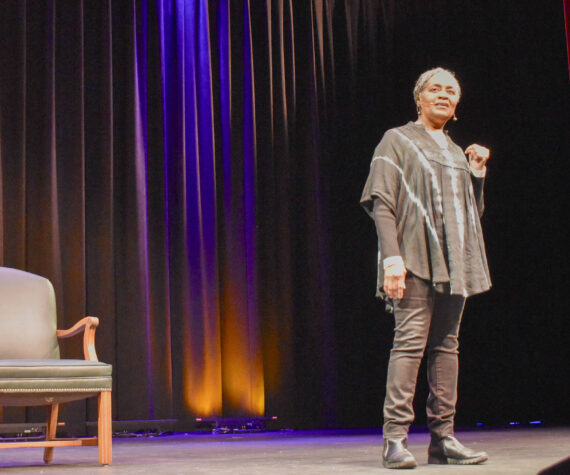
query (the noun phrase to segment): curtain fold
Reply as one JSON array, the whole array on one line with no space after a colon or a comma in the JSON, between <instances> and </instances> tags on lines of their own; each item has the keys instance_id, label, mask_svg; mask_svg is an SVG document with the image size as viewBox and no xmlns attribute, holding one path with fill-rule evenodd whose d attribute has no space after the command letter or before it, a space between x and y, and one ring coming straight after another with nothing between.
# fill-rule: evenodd
<instances>
[{"instance_id":1,"label":"curtain fold","mask_svg":"<svg viewBox=\"0 0 570 475\"><path fill-rule=\"evenodd\" d=\"M564 6L564 20L566 27L566 51L568 62L568 75L570 76L570 0L564 0L563 4Z\"/></svg>"},{"instance_id":2,"label":"curtain fold","mask_svg":"<svg viewBox=\"0 0 570 475\"><path fill-rule=\"evenodd\" d=\"M222 339L224 412L231 415L257 414L264 415L265 404L261 347L260 343L257 286L257 202L256 137L254 84L250 8L248 0L240 2L220 2L226 16L222 21L225 28L219 28L220 47L227 55L221 63L220 77L223 84L230 86L223 102L225 107L222 128L223 151L222 162L221 224L222 234Z\"/></svg>"}]
</instances>

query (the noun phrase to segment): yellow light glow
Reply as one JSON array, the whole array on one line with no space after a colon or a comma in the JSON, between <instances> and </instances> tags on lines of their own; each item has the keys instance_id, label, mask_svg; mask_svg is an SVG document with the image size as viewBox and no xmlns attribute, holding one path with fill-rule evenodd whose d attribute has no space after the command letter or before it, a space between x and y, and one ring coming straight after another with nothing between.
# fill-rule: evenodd
<instances>
[{"instance_id":1,"label":"yellow light glow","mask_svg":"<svg viewBox=\"0 0 570 475\"><path fill-rule=\"evenodd\" d=\"M228 289L224 303L224 313L222 339L223 358L222 363L223 372L224 406L235 412L258 416L263 416L265 411L265 400L263 366L260 337L257 325L257 315L249 317L244 296L245 292L240 292L235 289ZM254 321L250 321L253 317Z\"/></svg>"}]
</instances>

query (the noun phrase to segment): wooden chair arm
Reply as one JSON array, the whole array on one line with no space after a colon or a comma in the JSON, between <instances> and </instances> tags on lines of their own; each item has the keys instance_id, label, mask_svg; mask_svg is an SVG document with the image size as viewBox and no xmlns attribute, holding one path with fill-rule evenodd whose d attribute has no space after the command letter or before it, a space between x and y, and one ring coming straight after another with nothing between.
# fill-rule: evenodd
<instances>
[{"instance_id":1,"label":"wooden chair arm","mask_svg":"<svg viewBox=\"0 0 570 475\"><path fill-rule=\"evenodd\" d=\"M86 360L93 361L98 361L98 360L95 348L95 336L96 328L99 324L99 320L97 317L87 316L79 321L69 329L57 330L56 334L59 339L67 338L75 335L81 332L84 332L83 345L84 356Z\"/></svg>"}]
</instances>

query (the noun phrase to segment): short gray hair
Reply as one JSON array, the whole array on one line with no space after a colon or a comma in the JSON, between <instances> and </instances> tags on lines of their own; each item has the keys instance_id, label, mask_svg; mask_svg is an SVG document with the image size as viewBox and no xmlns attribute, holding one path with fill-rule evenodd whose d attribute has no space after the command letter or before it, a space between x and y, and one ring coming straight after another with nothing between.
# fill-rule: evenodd
<instances>
[{"instance_id":1,"label":"short gray hair","mask_svg":"<svg viewBox=\"0 0 570 475\"><path fill-rule=\"evenodd\" d=\"M437 74L443 72L450 74L457 82L458 86L458 97L461 98L461 88L457 79L454 72L441 67L439 67L426 71L420 75L415 84L413 92L414 99L416 103L419 101L420 95L422 93L430 79Z\"/></svg>"}]
</instances>

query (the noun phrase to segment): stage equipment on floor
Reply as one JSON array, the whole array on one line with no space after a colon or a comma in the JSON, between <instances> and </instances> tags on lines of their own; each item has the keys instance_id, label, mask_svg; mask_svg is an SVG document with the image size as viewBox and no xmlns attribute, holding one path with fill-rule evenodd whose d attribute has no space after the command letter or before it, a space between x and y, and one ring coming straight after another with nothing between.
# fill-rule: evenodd
<instances>
[{"instance_id":1,"label":"stage equipment on floor","mask_svg":"<svg viewBox=\"0 0 570 475\"><path fill-rule=\"evenodd\" d=\"M98 445L99 451L99 464L108 465L112 460L112 421L111 410L112 366L98 361L95 346L95 332L100 320L94 317L85 317L68 330L57 330L57 320L55 294L50 281L37 275L0 266L0 406L49 406L47 423L44 440L22 440L0 443L0 448L44 447L44 460L46 464L52 461L54 447ZM56 438L59 404L88 398L98 396L98 436L89 438ZM59 339L71 337L83 331L83 345L84 359L60 359Z\"/></svg>"},{"instance_id":2,"label":"stage equipment on floor","mask_svg":"<svg viewBox=\"0 0 570 475\"><path fill-rule=\"evenodd\" d=\"M196 423L198 428L208 428L215 434L236 433L259 432L265 432L267 423L276 422L278 418L276 415L271 417L225 417L196 418Z\"/></svg>"}]
</instances>

